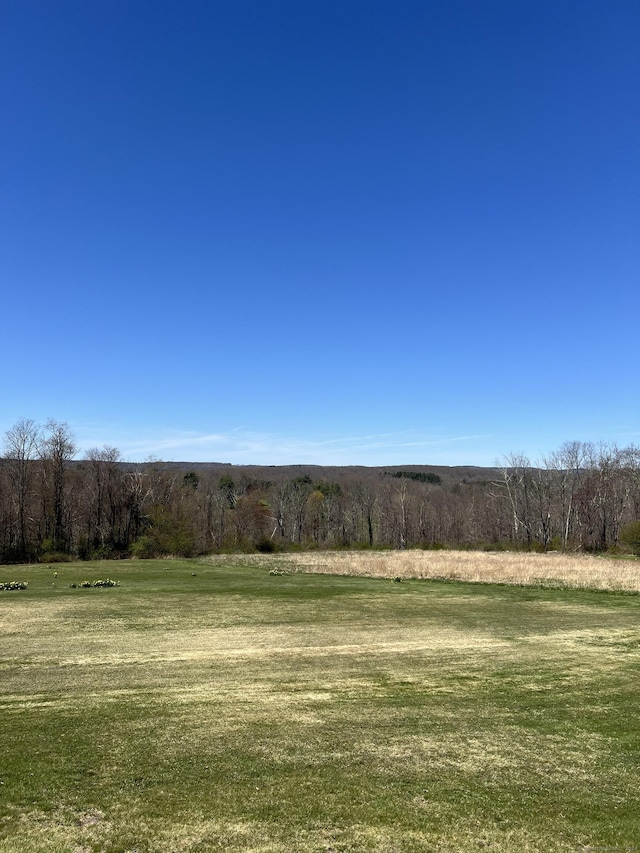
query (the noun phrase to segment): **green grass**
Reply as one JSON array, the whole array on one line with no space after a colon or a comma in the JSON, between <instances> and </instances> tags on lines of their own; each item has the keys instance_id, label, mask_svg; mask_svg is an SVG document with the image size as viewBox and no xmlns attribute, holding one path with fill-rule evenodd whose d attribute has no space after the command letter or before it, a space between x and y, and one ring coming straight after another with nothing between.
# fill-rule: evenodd
<instances>
[{"instance_id":1,"label":"green grass","mask_svg":"<svg viewBox=\"0 0 640 853\"><path fill-rule=\"evenodd\" d=\"M392 581L305 574L271 577L262 564L220 565L183 560L0 567L0 581L28 580L28 590L0 592L0 853L204 853L210 851L269 853L387 853L493 851L574 851L586 848L640 850L637 792L640 766L640 595L426 581ZM70 589L70 584L109 577L121 582L116 588Z\"/></svg>"}]
</instances>

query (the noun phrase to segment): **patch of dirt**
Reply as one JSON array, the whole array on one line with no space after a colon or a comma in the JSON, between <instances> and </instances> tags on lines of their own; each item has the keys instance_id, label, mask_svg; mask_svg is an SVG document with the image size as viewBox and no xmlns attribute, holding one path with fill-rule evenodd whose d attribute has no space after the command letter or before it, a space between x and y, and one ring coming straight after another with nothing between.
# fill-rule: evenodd
<instances>
[{"instance_id":1,"label":"patch of dirt","mask_svg":"<svg viewBox=\"0 0 640 853\"><path fill-rule=\"evenodd\" d=\"M80 827L85 828L95 826L101 823L105 820L105 814L99 810L91 810L80 815L77 822Z\"/></svg>"}]
</instances>

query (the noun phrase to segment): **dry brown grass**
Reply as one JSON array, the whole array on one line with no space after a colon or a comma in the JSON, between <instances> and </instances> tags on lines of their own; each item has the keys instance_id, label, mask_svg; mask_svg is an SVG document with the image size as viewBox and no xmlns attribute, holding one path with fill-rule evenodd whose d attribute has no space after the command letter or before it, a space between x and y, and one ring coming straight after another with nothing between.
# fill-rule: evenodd
<instances>
[{"instance_id":1,"label":"dry brown grass","mask_svg":"<svg viewBox=\"0 0 640 853\"><path fill-rule=\"evenodd\" d=\"M548 585L607 590L640 591L640 561L631 559L622 560L584 555L571 555L555 552L545 554L513 552L433 551L410 550L377 552L315 552L239 558L245 563L255 560L266 567L278 565L291 571L392 578L448 579L484 583L505 583L519 585ZM229 563L229 556L219 558Z\"/></svg>"}]
</instances>

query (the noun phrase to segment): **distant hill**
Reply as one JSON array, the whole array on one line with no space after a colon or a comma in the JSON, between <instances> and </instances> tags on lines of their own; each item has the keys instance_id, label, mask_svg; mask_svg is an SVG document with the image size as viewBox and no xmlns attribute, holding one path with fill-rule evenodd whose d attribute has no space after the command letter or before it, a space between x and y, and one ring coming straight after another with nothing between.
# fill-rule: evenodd
<instances>
[{"instance_id":1,"label":"distant hill","mask_svg":"<svg viewBox=\"0 0 640 853\"><path fill-rule=\"evenodd\" d=\"M356 477L360 479L373 478L378 479L387 475L396 476L405 472L428 475L432 474L438 476L444 488L460 483L481 483L493 481L499 476L499 470L494 467L465 466L409 465L369 466L327 466L307 464L283 465L241 465L219 462L157 461L139 463L120 463L122 467L129 470L154 468L158 470L207 472L211 474L226 474L239 479L245 478L262 482L267 481L277 483L307 475L314 481L324 480L343 483Z\"/></svg>"}]
</instances>

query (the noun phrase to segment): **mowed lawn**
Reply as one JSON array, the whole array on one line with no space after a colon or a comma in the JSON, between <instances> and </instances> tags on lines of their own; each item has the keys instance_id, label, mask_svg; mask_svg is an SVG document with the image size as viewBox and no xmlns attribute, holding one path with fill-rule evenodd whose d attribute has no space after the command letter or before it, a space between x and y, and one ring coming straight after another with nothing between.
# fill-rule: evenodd
<instances>
[{"instance_id":1,"label":"mowed lawn","mask_svg":"<svg viewBox=\"0 0 640 853\"><path fill-rule=\"evenodd\" d=\"M261 853L411 853L415 851L570 851L594 849L640 850L640 595L423 580L392 580L299 573L270 576L268 560L239 562L231 564L177 560L0 567L0 581L28 580L27 591L0 592L0 853L130 853L234 851ZM117 588L72 589L69 584L107 577L120 581Z\"/></svg>"}]
</instances>

